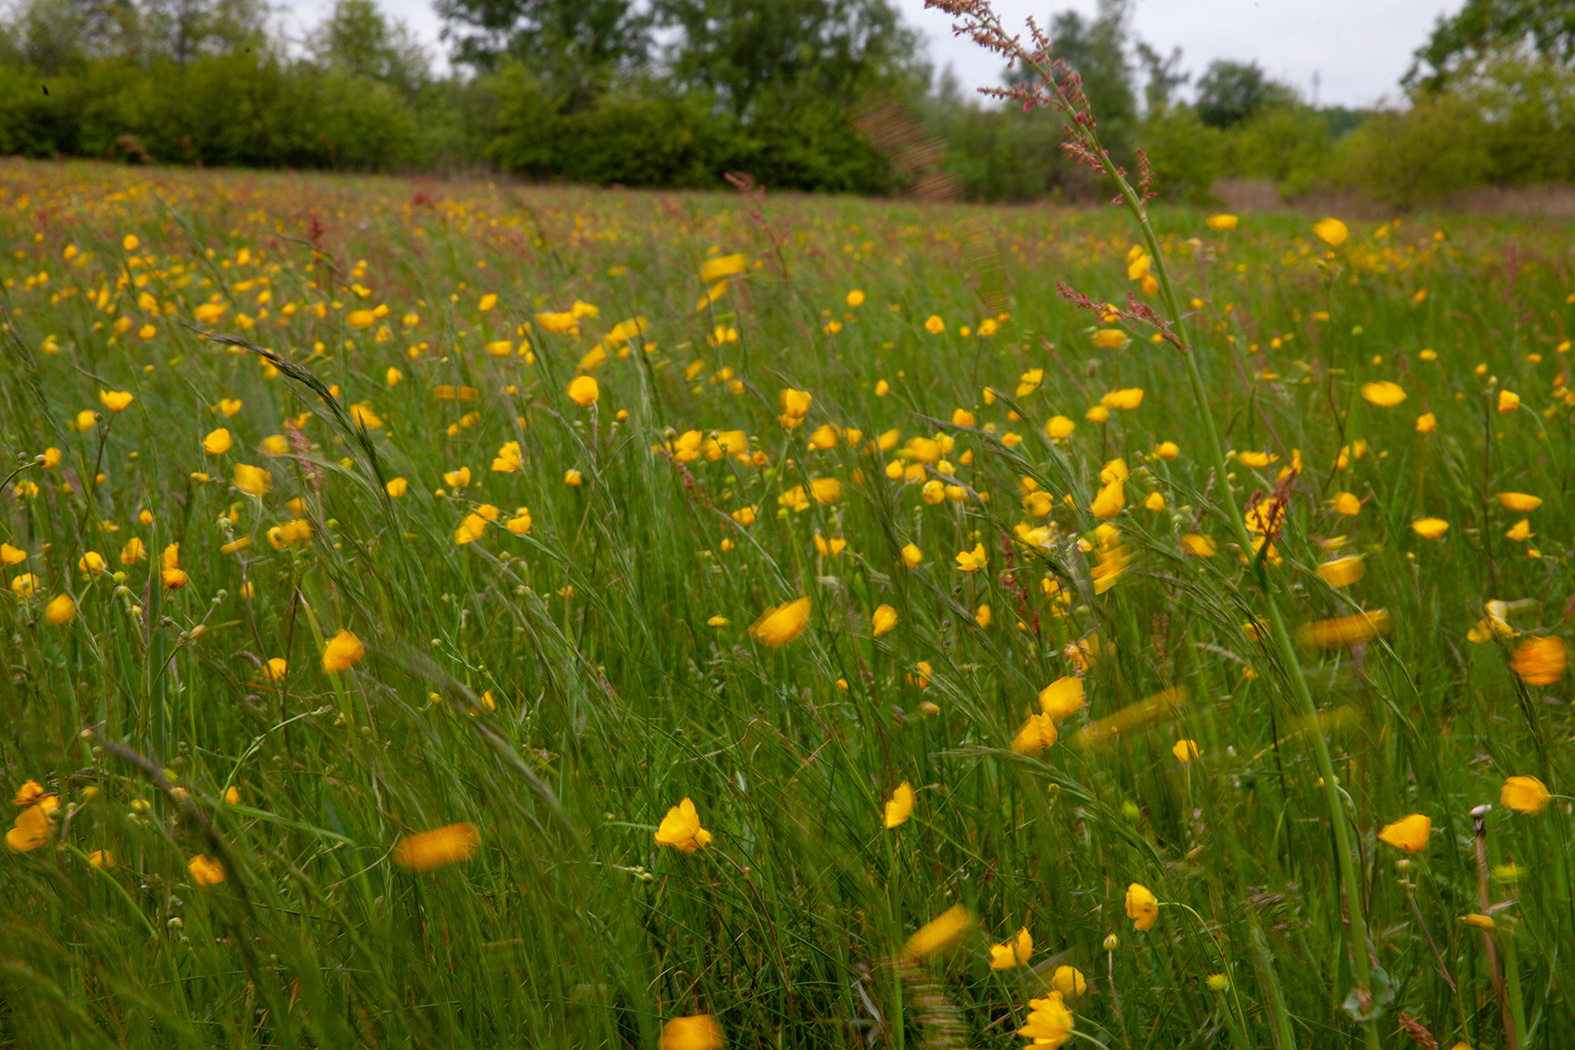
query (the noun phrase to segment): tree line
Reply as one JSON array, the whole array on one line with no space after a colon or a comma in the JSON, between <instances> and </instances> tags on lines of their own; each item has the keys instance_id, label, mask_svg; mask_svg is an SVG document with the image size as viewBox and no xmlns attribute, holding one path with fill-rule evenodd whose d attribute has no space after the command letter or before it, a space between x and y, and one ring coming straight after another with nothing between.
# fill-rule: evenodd
<instances>
[{"instance_id":1,"label":"tree line","mask_svg":"<svg viewBox=\"0 0 1575 1050\"><path fill-rule=\"evenodd\" d=\"M934 78L921 42L888 0L435 0L451 67L439 75L428 51L370 0L338 0L318 26L292 37L264 0L18 0L0 23L0 154L96 157L138 162L357 170L506 170L532 179L677 188L715 188L733 170L774 188L876 194L900 192L914 177L857 118L876 104L905 111L937 141L939 162L964 198L975 200L1081 199L1088 184L1059 153L1060 125L1052 116L984 106L947 71ZM1397 206L1418 205L1470 186L1575 182L1575 0L1473 0L1437 23L1401 86L1405 104L1366 112L1315 105L1250 62L1216 61L1194 76L1179 51L1164 52L1131 32L1131 0L1103 0L1093 17L1066 10L1047 19L1056 54L1080 74L1108 148L1128 166L1142 147L1167 197L1204 203L1220 177L1268 179L1289 198L1323 186L1353 186Z\"/></svg>"}]
</instances>

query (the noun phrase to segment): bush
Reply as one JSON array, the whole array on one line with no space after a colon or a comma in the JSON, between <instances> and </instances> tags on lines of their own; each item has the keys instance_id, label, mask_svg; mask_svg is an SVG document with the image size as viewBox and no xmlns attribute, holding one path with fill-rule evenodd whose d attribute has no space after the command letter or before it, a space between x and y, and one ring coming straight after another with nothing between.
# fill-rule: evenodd
<instances>
[{"instance_id":1,"label":"bush","mask_svg":"<svg viewBox=\"0 0 1575 1050\"><path fill-rule=\"evenodd\" d=\"M1222 171L1225 134L1205 124L1191 106L1176 106L1152 118L1143 126L1141 140L1154 171L1156 189L1163 199L1205 205L1212 201L1211 188Z\"/></svg>"}]
</instances>

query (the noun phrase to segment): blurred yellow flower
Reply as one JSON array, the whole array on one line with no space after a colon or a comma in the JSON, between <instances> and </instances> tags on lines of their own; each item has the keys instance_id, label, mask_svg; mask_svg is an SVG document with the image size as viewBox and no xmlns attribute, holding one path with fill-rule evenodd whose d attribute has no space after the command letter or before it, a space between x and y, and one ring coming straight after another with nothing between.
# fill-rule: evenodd
<instances>
[{"instance_id":1,"label":"blurred yellow flower","mask_svg":"<svg viewBox=\"0 0 1575 1050\"><path fill-rule=\"evenodd\" d=\"M227 874L219 861L211 859L204 854L198 854L190 859L187 866L194 884L198 886L209 886L224 882Z\"/></svg>"},{"instance_id":2,"label":"blurred yellow flower","mask_svg":"<svg viewBox=\"0 0 1575 1050\"><path fill-rule=\"evenodd\" d=\"M894 608L888 604L881 604L872 615L872 633L874 637L879 637L892 630L898 621L898 616Z\"/></svg>"},{"instance_id":3,"label":"blurred yellow flower","mask_svg":"<svg viewBox=\"0 0 1575 1050\"><path fill-rule=\"evenodd\" d=\"M62 593L51 600L45 608L41 618L46 625L53 626L60 625L68 622L76 616L77 606L70 595Z\"/></svg>"},{"instance_id":4,"label":"blurred yellow flower","mask_svg":"<svg viewBox=\"0 0 1575 1050\"><path fill-rule=\"evenodd\" d=\"M119 413L132 403L135 395L125 391L107 391L100 389L99 396L102 404L110 412Z\"/></svg>"},{"instance_id":5,"label":"blurred yellow flower","mask_svg":"<svg viewBox=\"0 0 1575 1050\"><path fill-rule=\"evenodd\" d=\"M923 926L910 937L904 947L905 954L915 960L924 960L950 946L963 935L973 929L978 924L975 916L965 905L957 904Z\"/></svg>"},{"instance_id":6,"label":"blurred yellow flower","mask_svg":"<svg viewBox=\"0 0 1575 1050\"><path fill-rule=\"evenodd\" d=\"M1227 231L1235 229L1239 221L1237 215L1227 214L1217 214L1209 217L1205 220L1207 227L1217 231Z\"/></svg>"},{"instance_id":7,"label":"blurred yellow flower","mask_svg":"<svg viewBox=\"0 0 1575 1050\"><path fill-rule=\"evenodd\" d=\"M567 396L574 402L582 407L586 407L596 402L599 397L599 385L593 377L586 375L581 375L572 380L567 389Z\"/></svg>"},{"instance_id":8,"label":"blurred yellow flower","mask_svg":"<svg viewBox=\"0 0 1575 1050\"><path fill-rule=\"evenodd\" d=\"M761 643L774 648L785 646L797 637L807 625L811 609L811 599L806 596L794 601L765 610L749 629L751 636Z\"/></svg>"},{"instance_id":9,"label":"blurred yellow flower","mask_svg":"<svg viewBox=\"0 0 1575 1050\"><path fill-rule=\"evenodd\" d=\"M364 645L354 633L346 629L341 628L334 637L327 642L322 655L322 668L325 673L336 673L345 671L363 658L365 653Z\"/></svg>"},{"instance_id":10,"label":"blurred yellow flower","mask_svg":"<svg viewBox=\"0 0 1575 1050\"><path fill-rule=\"evenodd\" d=\"M885 803L883 817L884 827L891 830L908 820L914 807L915 793L908 781L903 781L894 791L890 800Z\"/></svg>"},{"instance_id":11,"label":"blurred yellow flower","mask_svg":"<svg viewBox=\"0 0 1575 1050\"><path fill-rule=\"evenodd\" d=\"M932 334L941 334L945 329L945 322L937 315L931 315L925 321L924 326L927 331Z\"/></svg>"},{"instance_id":12,"label":"blurred yellow flower","mask_svg":"<svg viewBox=\"0 0 1575 1050\"><path fill-rule=\"evenodd\" d=\"M1041 713L1029 715L1012 740L1011 747L1014 753L1031 756L1036 756L1055 744L1059 734L1054 721L1050 716Z\"/></svg>"},{"instance_id":13,"label":"blurred yellow flower","mask_svg":"<svg viewBox=\"0 0 1575 1050\"><path fill-rule=\"evenodd\" d=\"M1386 610L1380 609L1344 617L1319 621L1304 625L1298 632L1298 639L1303 645L1316 648L1343 648L1365 641L1388 630L1391 618Z\"/></svg>"},{"instance_id":14,"label":"blurred yellow flower","mask_svg":"<svg viewBox=\"0 0 1575 1050\"><path fill-rule=\"evenodd\" d=\"M1450 526L1448 522L1438 518L1427 517L1413 521L1410 526L1416 534L1428 539L1437 538L1447 532Z\"/></svg>"},{"instance_id":15,"label":"blurred yellow flower","mask_svg":"<svg viewBox=\"0 0 1575 1050\"><path fill-rule=\"evenodd\" d=\"M272 488L272 476L266 469L238 462L234 469L232 484L243 493L257 497L265 496Z\"/></svg>"},{"instance_id":16,"label":"blurred yellow flower","mask_svg":"<svg viewBox=\"0 0 1575 1050\"><path fill-rule=\"evenodd\" d=\"M1424 434L1431 433L1436 429L1437 423L1436 417L1434 413L1428 412L1418 417L1415 424L1415 431Z\"/></svg>"},{"instance_id":17,"label":"blurred yellow flower","mask_svg":"<svg viewBox=\"0 0 1575 1050\"><path fill-rule=\"evenodd\" d=\"M1040 691L1038 698L1042 714L1056 722L1062 721L1083 708L1085 703L1083 681L1075 676L1065 676L1053 682Z\"/></svg>"},{"instance_id":18,"label":"blurred yellow flower","mask_svg":"<svg viewBox=\"0 0 1575 1050\"><path fill-rule=\"evenodd\" d=\"M1405 401L1407 396L1404 390L1396 383L1389 381L1367 382L1360 387L1360 394L1364 400L1378 407L1393 407Z\"/></svg>"},{"instance_id":19,"label":"blurred yellow flower","mask_svg":"<svg viewBox=\"0 0 1575 1050\"><path fill-rule=\"evenodd\" d=\"M1195 741L1190 739L1180 739L1172 747L1172 754L1183 764L1189 764L1194 760L1200 757L1200 751Z\"/></svg>"},{"instance_id":20,"label":"blurred yellow flower","mask_svg":"<svg viewBox=\"0 0 1575 1050\"><path fill-rule=\"evenodd\" d=\"M1326 583L1337 588L1342 588L1363 578L1365 571L1365 561L1362 555L1353 555L1324 562L1318 566L1317 573Z\"/></svg>"},{"instance_id":21,"label":"blurred yellow flower","mask_svg":"<svg viewBox=\"0 0 1575 1050\"><path fill-rule=\"evenodd\" d=\"M1542 505L1543 499L1533 495L1515 492L1500 492L1495 496L1501 506L1514 512L1524 513L1534 511Z\"/></svg>"},{"instance_id":22,"label":"blurred yellow flower","mask_svg":"<svg viewBox=\"0 0 1575 1050\"><path fill-rule=\"evenodd\" d=\"M400 839L393 852L392 860L398 866L408 871L419 873L463 862L471 858L479 845L479 831L473 823L461 822L427 831L408 835Z\"/></svg>"},{"instance_id":23,"label":"blurred yellow flower","mask_svg":"<svg viewBox=\"0 0 1575 1050\"><path fill-rule=\"evenodd\" d=\"M1501 390L1498 395L1497 410L1501 413L1512 413L1520 406L1520 395L1507 390Z\"/></svg>"},{"instance_id":24,"label":"blurred yellow flower","mask_svg":"<svg viewBox=\"0 0 1575 1050\"><path fill-rule=\"evenodd\" d=\"M1428 845L1432 827L1430 818L1422 814L1410 814L1393 823L1386 825L1377 835L1380 840L1413 855L1424 850Z\"/></svg>"},{"instance_id":25,"label":"blurred yellow flower","mask_svg":"<svg viewBox=\"0 0 1575 1050\"><path fill-rule=\"evenodd\" d=\"M1119 329L1101 329L1094 332L1093 343L1096 348L1103 349L1119 349L1126 345L1128 338L1127 334Z\"/></svg>"},{"instance_id":26,"label":"blurred yellow flower","mask_svg":"<svg viewBox=\"0 0 1575 1050\"><path fill-rule=\"evenodd\" d=\"M1332 247L1338 248L1349 238L1349 231L1346 225L1338 219L1330 218L1325 218L1314 225L1313 230L1316 236Z\"/></svg>"},{"instance_id":27,"label":"blurred yellow flower","mask_svg":"<svg viewBox=\"0 0 1575 1050\"><path fill-rule=\"evenodd\" d=\"M1070 965L1061 965L1054 970L1051 980L1051 987L1065 998L1075 998L1082 995L1086 990L1087 984L1084 974Z\"/></svg>"},{"instance_id":28,"label":"blurred yellow flower","mask_svg":"<svg viewBox=\"0 0 1575 1050\"><path fill-rule=\"evenodd\" d=\"M1501 789L1501 804L1510 809L1520 813L1533 815L1542 813L1552 797L1545 785L1538 778L1527 776L1511 776L1506 779Z\"/></svg>"},{"instance_id":29,"label":"blurred yellow flower","mask_svg":"<svg viewBox=\"0 0 1575 1050\"><path fill-rule=\"evenodd\" d=\"M966 572L973 572L985 568L987 564L987 555L983 544L979 543L970 551L960 552L955 556L957 565L960 570Z\"/></svg>"},{"instance_id":30,"label":"blurred yellow flower","mask_svg":"<svg viewBox=\"0 0 1575 1050\"><path fill-rule=\"evenodd\" d=\"M14 827L6 832L5 840L8 848L15 852L28 852L45 844L49 839L51 830L47 812L42 805L33 804L22 810L14 820Z\"/></svg>"},{"instance_id":31,"label":"blurred yellow flower","mask_svg":"<svg viewBox=\"0 0 1575 1050\"><path fill-rule=\"evenodd\" d=\"M748 262L747 257L743 252L729 255L712 258L703 263L700 269L700 276L702 281L709 284L724 278L736 276L745 272Z\"/></svg>"},{"instance_id":32,"label":"blurred yellow flower","mask_svg":"<svg viewBox=\"0 0 1575 1050\"><path fill-rule=\"evenodd\" d=\"M1511 658L1511 668L1526 685L1544 686L1556 683L1565 676L1567 665L1567 651L1563 640L1554 636L1529 637L1517 647Z\"/></svg>"},{"instance_id":33,"label":"blurred yellow flower","mask_svg":"<svg viewBox=\"0 0 1575 1050\"><path fill-rule=\"evenodd\" d=\"M724 1045L725 1040L721 1027L712 1015L702 1014L673 1018L666 1023L659 1038L658 1050L718 1050Z\"/></svg>"},{"instance_id":34,"label":"blurred yellow flower","mask_svg":"<svg viewBox=\"0 0 1575 1050\"><path fill-rule=\"evenodd\" d=\"M229 430L225 428L219 428L212 431L204 437L202 444L205 452L211 455L221 455L230 449L233 443Z\"/></svg>"}]
</instances>

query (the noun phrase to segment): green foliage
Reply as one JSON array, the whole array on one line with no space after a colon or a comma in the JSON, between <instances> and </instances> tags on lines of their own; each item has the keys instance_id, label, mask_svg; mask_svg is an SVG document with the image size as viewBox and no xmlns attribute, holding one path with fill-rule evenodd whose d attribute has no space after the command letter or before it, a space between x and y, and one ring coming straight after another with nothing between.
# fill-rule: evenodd
<instances>
[{"instance_id":1,"label":"green foliage","mask_svg":"<svg viewBox=\"0 0 1575 1050\"><path fill-rule=\"evenodd\" d=\"M1575 0L1467 0L1459 12L1439 18L1427 42L1415 52L1415 61L1403 80L1412 89L1438 90L1457 77L1469 76L1485 62L1506 54L1537 59L1569 71L1575 59Z\"/></svg>"},{"instance_id":2,"label":"green foliage","mask_svg":"<svg viewBox=\"0 0 1575 1050\"><path fill-rule=\"evenodd\" d=\"M567 113L521 63L506 66L491 87L499 106L495 136L485 149L489 159L503 168L537 179L563 179L587 184L703 188L721 188L726 171L748 172L763 184L776 188L881 194L890 188L888 162L856 134L844 109L814 94L786 103L775 92L759 97L747 122L721 109L711 95L698 91L676 93L655 82L605 94L589 109Z\"/></svg>"},{"instance_id":3,"label":"green foliage","mask_svg":"<svg viewBox=\"0 0 1575 1050\"><path fill-rule=\"evenodd\" d=\"M711 92L736 118L747 119L758 105L782 110L832 99L855 99L876 91L907 92L928 78L928 70L917 63L918 39L887 0L659 0L655 9L659 24L678 33L666 57L672 80L681 87Z\"/></svg>"},{"instance_id":4,"label":"green foliage","mask_svg":"<svg viewBox=\"0 0 1575 1050\"><path fill-rule=\"evenodd\" d=\"M1296 104L1295 93L1285 86L1269 79L1256 62L1242 63L1225 60L1213 61L1198 82L1196 106L1200 119L1211 127L1227 129L1250 119L1264 109L1289 107Z\"/></svg>"},{"instance_id":5,"label":"green foliage","mask_svg":"<svg viewBox=\"0 0 1575 1050\"><path fill-rule=\"evenodd\" d=\"M1226 133L1205 124L1193 107L1176 105L1147 120L1143 126L1140 142L1149 158L1155 178L1155 189L1165 199L1207 206L1211 199L1211 189L1224 169Z\"/></svg>"}]
</instances>

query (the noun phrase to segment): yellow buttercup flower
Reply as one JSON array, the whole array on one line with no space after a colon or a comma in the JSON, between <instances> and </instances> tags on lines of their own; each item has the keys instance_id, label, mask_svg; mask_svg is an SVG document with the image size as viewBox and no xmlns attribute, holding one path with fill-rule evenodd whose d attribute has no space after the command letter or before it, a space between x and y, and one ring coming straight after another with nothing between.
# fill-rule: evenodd
<instances>
[{"instance_id":1,"label":"yellow buttercup flower","mask_svg":"<svg viewBox=\"0 0 1575 1050\"><path fill-rule=\"evenodd\" d=\"M1521 513L1527 513L1538 509L1544 502L1542 498L1524 493L1512 492L1500 492L1495 497L1501 506L1511 511Z\"/></svg>"},{"instance_id":2,"label":"yellow buttercup flower","mask_svg":"<svg viewBox=\"0 0 1575 1050\"><path fill-rule=\"evenodd\" d=\"M1305 625L1298 631L1298 640L1304 645L1316 648L1342 648L1366 641L1388 630L1390 621L1389 612L1380 609L1344 617L1314 622Z\"/></svg>"},{"instance_id":3,"label":"yellow buttercup flower","mask_svg":"<svg viewBox=\"0 0 1575 1050\"><path fill-rule=\"evenodd\" d=\"M1178 761L1184 764L1189 764L1200 757L1200 751L1195 741L1190 739L1180 739L1173 745L1172 752Z\"/></svg>"},{"instance_id":4,"label":"yellow buttercup flower","mask_svg":"<svg viewBox=\"0 0 1575 1050\"><path fill-rule=\"evenodd\" d=\"M807 625L811 609L811 599L806 596L794 601L765 610L749 629L751 636L763 644L775 648L785 646L799 635Z\"/></svg>"},{"instance_id":5,"label":"yellow buttercup flower","mask_svg":"<svg viewBox=\"0 0 1575 1050\"><path fill-rule=\"evenodd\" d=\"M960 552L955 556L957 565L960 570L966 572L973 572L985 568L987 564L987 555L983 544L979 543L970 551Z\"/></svg>"},{"instance_id":6,"label":"yellow buttercup flower","mask_svg":"<svg viewBox=\"0 0 1575 1050\"><path fill-rule=\"evenodd\" d=\"M724 1045L725 1040L721 1027L712 1015L702 1014L673 1018L666 1023L659 1038L658 1050L718 1050Z\"/></svg>"},{"instance_id":7,"label":"yellow buttercup flower","mask_svg":"<svg viewBox=\"0 0 1575 1050\"><path fill-rule=\"evenodd\" d=\"M898 620L898 615L890 604L882 604L877 608L872 616L872 633L874 637L880 637L894 628Z\"/></svg>"},{"instance_id":8,"label":"yellow buttercup flower","mask_svg":"<svg viewBox=\"0 0 1575 1050\"><path fill-rule=\"evenodd\" d=\"M1418 853L1425 849L1429 842L1432 827L1430 818L1422 814L1410 814L1393 823L1387 825L1379 832L1378 837L1381 841L1412 854Z\"/></svg>"},{"instance_id":9,"label":"yellow buttercup flower","mask_svg":"<svg viewBox=\"0 0 1575 1050\"><path fill-rule=\"evenodd\" d=\"M1086 991L1087 983L1084 974L1070 965L1061 965L1056 968L1051 979L1052 988L1066 998L1074 998L1082 995Z\"/></svg>"},{"instance_id":10,"label":"yellow buttercup flower","mask_svg":"<svg viewBox=\"0 0 1575 1050\"><path fill-rule=\"evenodd\" d=\"M28 852L45 844L50 838L51 830L47 812L43 806L35 804L27 806L14 820L14 826L6 833L5 840L8 848L15 852Z\"/></svg>"},{"instance_id":11,"label":"yellow buttercup flower","mask_svg":"<svg viewBox=\"0 0 1575 1050\"><path fill-rule=\"evenodd\" d=\"M700 270L701 280L707 284L744 273L748 264L747 254L739 253L712 258L703 263Z\"/></svg>"},{"instance_id":12,"label":"yellow buttercup flower","mask_svg":"<svg viewBox=\"0 0 1575 1050\"><path fill-rule=\"evenodd\" d=\"M1501 390L1498 395L1497 410L1501 413L1510 413L1518 409L1521 400L1518 394L1507 390Z\"/></svg>"},{"instance_id":13,"label":"yellow buttercup flower","mask_svg":"<svg viewBox=\"0 0 1575 1050\"><path fill-rule=\"evenodd\" d=\"M1556 683L1565 676L1567 665L1567 651L1563 640L1554 636L1538 636L1525 639L1517 648L1511 658L1511 668L1526 685L1544 686Z\"/></svg>"},{"instance_id":14,"label":"yellow buttercup flower","mask_svg":"<svg viewBox=\"0 0 1575 1050\"><path fill-rule=\"evenodd\" d=\"M691 853L708 846L712 839L711 833L702 827L696 808L690 798L685 797L678 806L672 807L662 821L655 835L655 842L659 845L667 845L685 853Z\"/></svg>"},{"instance_id":15,"label":"yellow buttercup flower","mask_svg":"<svg viewBox=\"0 0 1575 1050\"><path fill-rule=\"evenodd\" d=\"M200 886L216 885L225 881L226 873L221 863L202 854L198 854L190 859L187 866L194 884Z\"/></svg>"},{"instance_id":16,"label":"yellow buttercup flower","mask_svg":"<svg viewBox=\"0 0 1575 1050\"><path fill-rule=\"evenodd\" d=\"M1378 407L1393 407L1405 401L1407 396L1404 390L1396 383L1389 381L1364 383L1360 389L1360 394L1364 400Z\"/></svg>"},{"instance_id":17,"label":"yellow buttercup flower","mask_svg":"<svg viewBox=\"0 0 1575 1050\"><path fill-rule=\"evenodd\" d=\"M978 924L975 916L965 905L957 904L923 926L910 937L904 947L905 954L916 961L927 959L953 944L964 934L973 929Z\"/></svg>"},{"instance_id":18,"label":"yellow buttercup flower","mask_svg":"<svg viewBox=\"0 0 1575 1050\"><path fill-rule=\"evenodd\" d=\"M338 673L346 670L361 660L365 654L364 645L354 633L346 629L340 629L334 637L327 642L321 658L322 668L325 673Z\"/></svg>"},{"instance_id":19,"label":"yellow buttercup flower","mask_svg":"<svg viewBox=\"0 0 1575 1050\"><path fill-rule=\"evenodd\" d=\"M46 625L53 626L59 625L69 622L76 615L77 607L71 596L67 594L60 594L51 600L45 608L41 618Z\"/></svg>"},{"instance_id":20,"label":"yellow buttercup flower","mask_svg":"<svg viewBox=\"0 0 1575 1050\"><path fill-rule=\"evenodd\" d=\"M1014 737L1011 746L1013 751L1018 754L1036 756L1042 753L1044 749L1053 746L1058 738L1058 731L1054 721L1050 716L1041 713L1029 715Z\"/></svg>"},{"instance_id":21,"label":"yellow buttercup flower","mask_svg":"<svg viewBox=\"0 0 1575 1050\"><path fill-rule=\"evenodd\" d=\"M235 465L232 483L236 488L248 495L259 497L266 495L272 488L272 476L266 469L242 463Z\"/></svg>"},{"instance_id":22,"label":"yellow buttercup flower","mask_svg":"<svg viewBox=\"0 0 1575 1050\"><path fill-rule=\"evenodd\" d=\"M212 431L204 437L202 444L205 452L211 455L221 455L226 452L232 447L233 441L230 431L225 428L219 428Z\"/></svg>"},{"instance_id":23,"label":"yellow buttercup flower","mask_svg":"<svg viewBox=\"0 0 1575 1050\"><path fill-rule=\"evenodd\" d=\"M1425 517L1412 522L1411 527L1417 535L1430 539L1441 537L1450 527L1449 522L1439 518Z\"/></svg>"},{"instance_id":24,"label":"yellow buttercup flower","mask_svg":"<svg viewBox=\"0 0 1575 1050\"><path fill-rule=\"evenodd\" d=\"M406 870L419 873L467 861L473 856L479 845L479 831L473 823L462 822L402 837L392 853L393 863Z\"/></svg>"},{"instance_id":25,"label":"yellow buttercup flower","mask_svg":"<svg viewBox=\"0 0 1575 1050\"><path fill-rule=\"evenodd\" d=\"M1071 1041L1075 1025L1072 1013L1064 1004L1063 997L1059 991L1052 991L1047 997L1029 1000L1029 1014L1023 1027L1017 1030L1018 1035L1031 1040L1031 1046L1055 1050Z\"/></svg>"},{"instance_id":26,"label":"yellow buttercup flower","mask_svg":"<svg viewBox=\"0 0 1575 1050\"><path fill-rule=\"evenodd\" d=\"M1551 795L1545 785L1537 778L1528 776L1511 776L1506 779L1501 789L1501 802L1505 807L1520 813L1533 815L1540 814L1549 804Z\"/></svg>"},{"instance_id":27,"label":"yellow buttercup flower","mask_svg":"<svg viewBox=\"0 0 1575 1050\"><path fill-rule=\"evenodd\" d=\"M1011 969L1026 964L1032 955L1033 939L1027 928L1023 926L1012 941L991 946L991 968L997 970Z\"/></svg>"},{"instance_id":28,"label":"yellow buttercup flower","mask_svg":"<svg viewBox=\"0 0 1575 1050\"><path fill-rule=\"evenodd\" d=\"M587 407L599 400L599 387L597 382L593 377L586 375L581 375L572 380L567 389L567 396L581 407Z\"/></svg>"},{"instance_id":29,"label":"yellow buttercup flower","mask_svg":"<svg viewBox=\"0 0 1575 1050\"><path fill-rule=\"evenodd\" d=\"M1365 573L1365 561L1362 555L1355 555L1326 561L1318 566L1317 573L1322 579L1333 587L1342 588L1362 579Z\"/></svg>"},{"instance_id":30,"label":"yellow buttercup flower","mask_svg":"<svg viewBox=\"0 0 1575 1050\"><path fill-rule=\"evenodd\" d=\"M1038 697L1042 714L1056 722L1061 722L1084 707L1085 702L1083 680L1075 676L1066 676L1056 680L1041 690Z\"/></svg>"},{"instance_id":31,"label":"yellow buttercup flower","mask_svg":"<svg viewBox=\"0 0 1575 1050\"><path fill-rule=\"evenodd\" d=\"M1238 216L1230 214L1217 214L1209 217L1204 221L1209 228L1218 231L1227 231L1235 229L1239 221Z\"/></svg>"},{"instance_id":32,"label":"yellow buttercup flower","mask_svg":"<svg viewBox=\"0 0 1575 1050\"><path fill-rule=\"evenodd\" d=\"M884 827L891 830L908 820L914 807L915 797L914 790L908 782L904 781L894 791L891 799L885 803L883 817Z\"/></svg>"},{"instance_id":33,"label":"yellow buttercup flower","mask_svg":"<svg viewBox=\"0 0 1575 1050\"><path fill-rule=\"evenodd\" d=\"M1349 231L1346 225L1338 219L1330 218L1325 218L1314 225L1313 230L1316 236L1332 247L1338 248L1349 238Z\"/></svg>"},{"instance_id":34,"label":"yellow buttercup flower","mask_svg":"<svg viewBox=\"0 0 1575 1050\"><path fill-rule=\"evenodd\" d=\"M125 391L110 391L100 390L99 395L101 402L108 411L118 414L131 404L134 399L134 395Z\"/></svg>"},{"instance_id":35,"label":"yellow buttercup flower","mask_svg":"<svg viewBox=\"0 0 1575 1050\"><path fill-rule=\"evenodd\" d=\"M1159 916L1157 898L1149 889L1141 884L1133 882L1129 885L1125 897L1125 907L1128 918L1133 921L1136 930L1145 931L1151 929Z\"/></svg>"}]
</instances>

